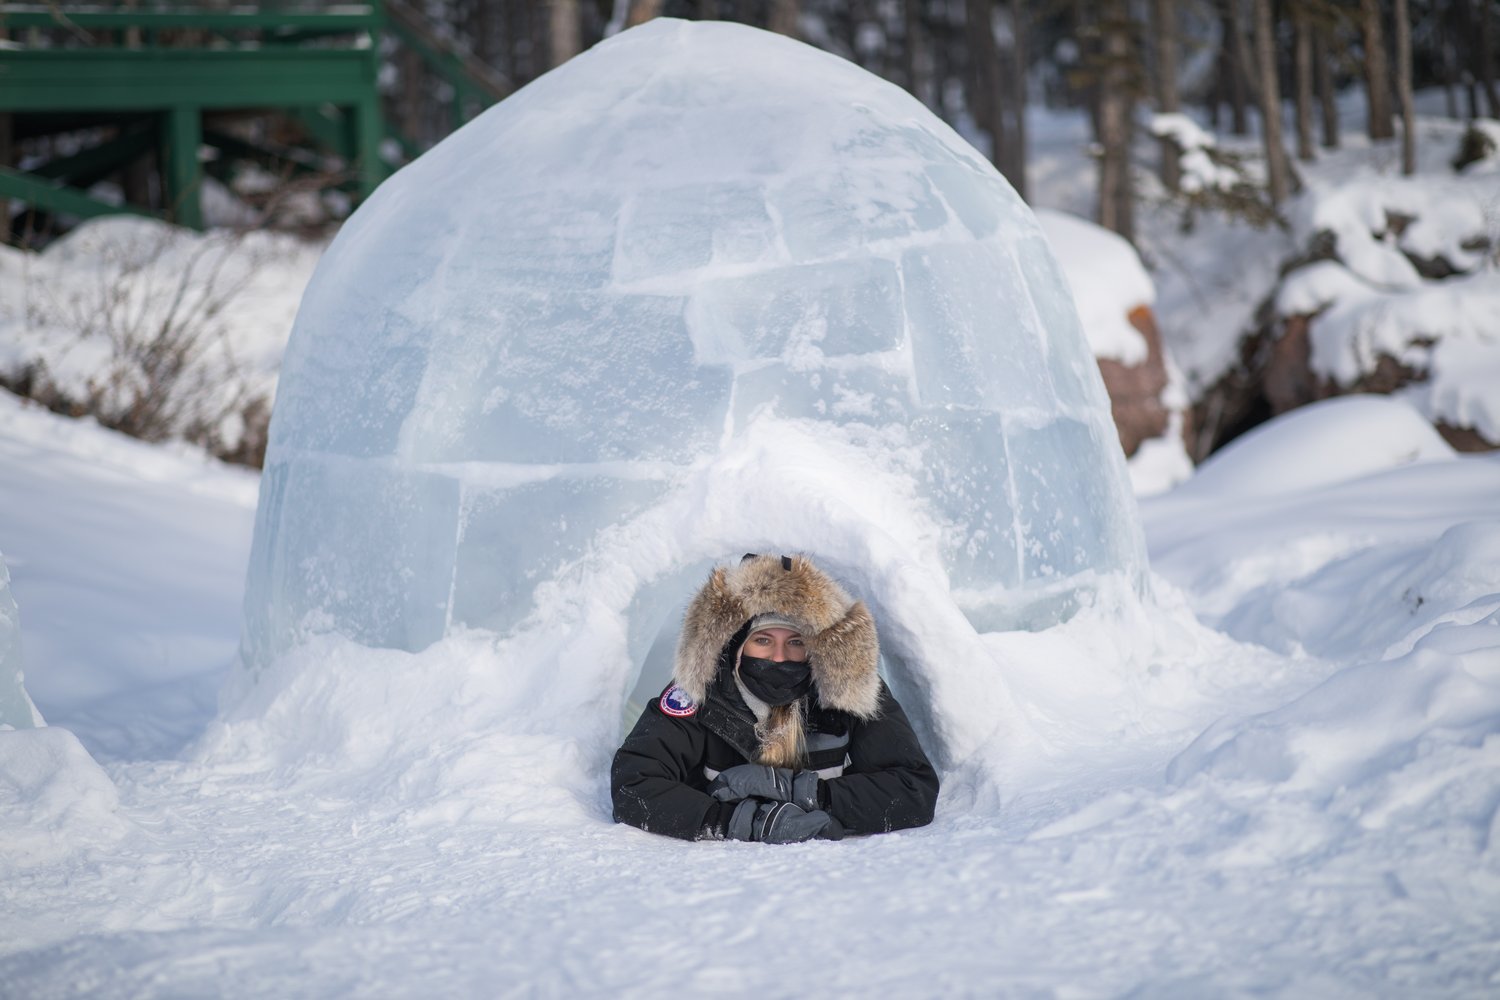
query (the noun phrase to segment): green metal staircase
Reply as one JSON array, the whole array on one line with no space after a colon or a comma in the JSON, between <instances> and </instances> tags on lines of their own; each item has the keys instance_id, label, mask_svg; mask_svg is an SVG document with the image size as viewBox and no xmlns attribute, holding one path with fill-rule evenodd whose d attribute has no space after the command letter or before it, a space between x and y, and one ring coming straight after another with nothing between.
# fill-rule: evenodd
<instances>
[{"instance_id":1,"label":"green metal staircase","mask_svg":"<svg viewBox=\"0 0 1500 1000\"><path fill-rule=\"evenodd\" d=\"M378 84L383 38L411 49L452 88L451 127L510 92L508 81L438 36L404 0L313 5L286 3L220 5L146 2L106 4L0 4L0 197L51 215L80 218L123 212L156 215L196 229L203 225L200 191L205 169L225 170L235 161L252 160L282 174L321 172L362 199L402 161L420 153L384 116ZM116 204L89 194L89 187L135 169L137 195ZM278 120L282 141L246 133L245 120ZM14 162L22 146L50 153L28 156L24 169ZM139 184L143 164L154 183Z\"/></svg>"}]
</instances>

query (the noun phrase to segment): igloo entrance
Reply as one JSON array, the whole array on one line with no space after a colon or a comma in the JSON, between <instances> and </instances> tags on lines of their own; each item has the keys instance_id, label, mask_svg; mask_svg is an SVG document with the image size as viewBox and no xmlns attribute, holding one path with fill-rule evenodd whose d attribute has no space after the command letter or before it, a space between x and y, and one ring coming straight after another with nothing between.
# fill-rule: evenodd
<instances>
[{"instance_id":1,"label":"igloo entrance","mask_svg":"<svg viewBox=\"0 0 1500 1000\"><path fill-rule=\"evenodd\" d=\"M1106 398L1065 284L1031 213L994 169L916 100L849 63L791 40L740 26L658 20L604 42L496 106L388 181L342 230L307 290L285 360L271 432L247 592L243 658L251 674L313 630L336 630L365 644L416 650L459 628L509 633L567 626L571 608L601 601L627 621L616 664L547 664L549 670L601 670L622 693L667 621L715 562L751 549L806 552L831 560L853 590L885 612L883 636L898 649L914 595L961 631L1048 626L1101 577L1143 578L1143 545ZM922 660L909 667L917 683L936 683Z\"/></svg>"}]
</instances>

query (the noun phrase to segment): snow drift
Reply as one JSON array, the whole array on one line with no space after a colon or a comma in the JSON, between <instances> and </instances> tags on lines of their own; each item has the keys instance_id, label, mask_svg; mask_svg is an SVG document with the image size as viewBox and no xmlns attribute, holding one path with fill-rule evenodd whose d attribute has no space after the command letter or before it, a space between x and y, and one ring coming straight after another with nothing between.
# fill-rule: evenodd
<instances>
[{"instance_id":1,"label":"snow drift","mask_svg":"<svg viewBox=\"0 0 1500 1000\"><path fill-rule=\"evenodd\" d=\"M11 592L9 572L2 555L0 557L0 728L24 729L42 725L42 718L26 692L23 681L23 667L18 608Z\"/></svg>"},{"instance_id":2,"label":"snow drift","mask_svg":"<svg viewBox=\"0 0 1500 1000\"><path fill-rule=\"evenodd\" d=\"M1145 570L1140 528L1102 385L1066 284L1031 213L992 167L913 98L844 61L780 37L735 25L659 20L599 45L491 110L392 179L350 220L322 261L304 299L283 365L248 577L243 658L247 681L311 633L334 631L366 646L412 651L474 629L518 642L503 670L546 678L570 697L619 704L638 665L658 684L678 609L714 561L749 550L809 552L874 606L895 686L918 686L941 711L949 750L973 749L1007 715L1001 679L976 644L976 629L1046 627L1067 618L1101 586L1140 589ZM605 638L583 658L561 658L553 635L585 628Z\"/></svg>"}]
</instances>

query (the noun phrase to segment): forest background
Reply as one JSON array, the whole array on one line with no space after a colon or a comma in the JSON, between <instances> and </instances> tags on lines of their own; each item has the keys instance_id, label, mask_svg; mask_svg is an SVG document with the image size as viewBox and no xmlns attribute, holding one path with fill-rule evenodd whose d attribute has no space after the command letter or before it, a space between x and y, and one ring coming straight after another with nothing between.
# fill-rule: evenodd
<instances>
[{"instance_id":1,"label":"forest background","mask_svg":"<svg viewBox=\"0 0 1500 1000\"><path fill-rule=\"evenodd\" d=\"M1491 0L731 0L430 0L419 5L424 16L517 88L614 32L657 16L736 21L786 34L846 58L907 90L982 148L1024 198L1028 147L1024 110L1028 103L1087 109L1097 143L1100 223L1129 239L1134 234L1133 144L1144 112L1174 113L1198 107L1211 128L1237 137L1259 132L1266 152L1265 200L1273 211L1297 184L1294 160L1311 161L1318 145L1336 149L1340 141L1334 95L1352 86L1364 91L1370 139L1402 138L1405 172L1413 171L1413 90L1443 87L1449 118L1500 118L1495 55L1500 6ZM442 119L433 106L447 97L440 80L424 76L420 59L408 51L395 56L392 96L401 119L433 142ZM1179 188L1178 160L1166 136L1156 168L1169 191ZM1293 128L1284 135L1279 107L1291 103Z\"/></svg>"}]
</instances>

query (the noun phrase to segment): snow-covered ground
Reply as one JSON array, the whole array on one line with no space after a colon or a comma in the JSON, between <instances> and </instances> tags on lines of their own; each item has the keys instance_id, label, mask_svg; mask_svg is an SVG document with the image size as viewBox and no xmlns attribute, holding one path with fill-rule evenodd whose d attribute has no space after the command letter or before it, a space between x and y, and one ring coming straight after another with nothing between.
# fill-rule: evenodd
<instances>
[{"instance_id":1,"label":"snow-covered ground","mask_svg":"<svg viewBox=\"0 0 1500 1000\"><path fill-rule=\"evenodd\" d=\"M252 477L2 400L0 537L22 614L31 689L50 729L0 733L0 979L13 996L653 995L684 990L780 995L877 990L888 995L1491 995L1500 981L1500 519L1500 457L1455 457L1405 403L1383 399L1338 400L1291 415L1221 455L1184 487L1143 504L1161 609L1149 618L1098 606L1047 632L987 635L1032 730L1000 771L953 767L932 827L861 840L782 847L676 843L609 822L604 747L548 740L545 726L495 728L489 712L515 698L484 640L459 636L419 656L324 641L265 684L265 704L212 721L211 696L237 638L239 584L250 526Z\"/></svg>"},{"instance_id":2,"label":"snow-covered ground","mask_svg":"<svg viewBox=\"0 0 1500 1000\"><path fill-rule=\"evenodd\" d=\"M939 813L931 827L874 837L788 846L673 842L610 822L606 764L620 732L578 723L624 691L588 691L525 665L560 663L621 647L618 619L579 602L532 630L527 646L465 628L414 654L322 636L269 663L254 685L231 676L259 477L178 447L149 446L0 396L0 546L19 608L28 687L49 727L0 733L0 995L30 997L801 994L1119 996L1494 996L1500 977L1500 456L1457 456L1432 430L1419 400L1355 397L1307 407L1238 440L1179 487L1141 502L1152 573L1148 600L1104 590L1061 626L990 634L911 616L955 658L947 688L907 706L929 734L931 709L962 700L972 723L995 690L1007 694L992 733L945 759ZM1208 218L1188 237L1167 212L1144 212L1142 239L1164 337L1195 387L1220 374L1294 238ZM34 298L54 291L85 307L100 288L139 304L208 252L193 237L122 227L152 237L151 267L114 264L86 229L41 259L0 254L0 286L18 290L0 324L6 361L40 360L75 387L110 362L107 338L81 342ZM232 280L270 285L224 314L232 369L268 391L294 298L316 251L281 246L280 259ZM1079 115L1040 120L1032 178L1038 203L1087 215L1092 194ZM1344 179L1390 168L1389 148L1353 144L1311 179L1336 192ZM1101 281L1127 305L1147 292Z\"/></svg>"}]
</instances>

